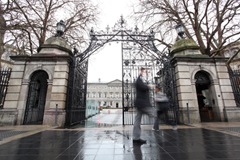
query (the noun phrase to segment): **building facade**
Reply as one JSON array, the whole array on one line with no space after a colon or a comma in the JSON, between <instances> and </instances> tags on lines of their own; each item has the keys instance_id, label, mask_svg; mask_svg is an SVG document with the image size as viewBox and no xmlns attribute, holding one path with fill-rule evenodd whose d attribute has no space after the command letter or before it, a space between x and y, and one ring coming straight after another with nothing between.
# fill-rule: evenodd
<instances>
[{"instance_id":1,"label":"building facade","mask_svg":"<svg viewBox=\"0 0 240 160\"><path fill-rule=\"evenodd\" d=\"M182 123L188 122L193 123L197 123L209 121L239 121L240 109L236 105L231 84L227 66L226 63L228 58L220 56L212 57L207 56L201 54L198 47L195 42L189 39L182 39L177 41L172 48L171 53L173 57L172 62L175 68L176 82L177 91L179 108L179 116ZM204 101L201 99L204 95Z\"/></svg>"},{"instance_id":2,"label":"building facade","mask_svg":"<svg viewBox=\"0 0 240 160\"><path fill-rule=\"evenodd\" d=\"M30 55L32 56L24 55L11 56L11 58L14 62L9 82L6 96L3 107L0 111L0 123L5 125L40 124L64 126L66 117L66 100L68 80L69 70L69 65L71 57L71 48L62 37L50 37L42 46L38 54Z\"/></svg>"},{"instance_id":3,"label":"building facade","mask_svg":"<svg viewBox=\"0 0 240 160\"><path fill-rule=\"evenodd\" d=\"M231 69L235 70L239 70L240 68L240 52L237 51L240 49L240 42L239 42L237 43L236 44L236 45L229 47L226 49L225 48L224 55L225 57L230 58L233 56L234 56L234 57L229 65L230 65Z\"/></svg>"},{"instance_id":4,"label":"building facade","mask_svg":"<svg viewBox=\"0 0 240 160\"><path fill-rule=\"evenodd\" d=\"M19 53L17 53L17 49L14 47L10 45L6 45L5 44L4 49L5 50L1 57L1 68L12 68L12 67L14 63L14 61L9 57L11 56L15 56Z\"/></svg>"},{"instance_id":5,"label":"building facade","mask_svg":"<svg viewBox=\"0 0 240 160\"><path fill-rule=\"evenodd\" d=\"M87 88L87 101L91 100L92 101L96 101L98 106L104 107L117 108L122 108L122 81L121 81L117 79L110 82L106 83L99 82L95 83L88 83Z\"/></svg>"}]
</instances>

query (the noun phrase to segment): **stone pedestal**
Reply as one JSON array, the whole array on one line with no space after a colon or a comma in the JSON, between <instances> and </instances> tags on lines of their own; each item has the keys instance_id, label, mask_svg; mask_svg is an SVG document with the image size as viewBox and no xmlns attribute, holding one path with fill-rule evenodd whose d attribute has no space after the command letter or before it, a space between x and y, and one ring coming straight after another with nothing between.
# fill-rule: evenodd
<instances>
[{"instance_id":1,"label":"stone pedestal","mask_svg":"<svg viewBox=\"0 0 240 160\"><path fill-rule=\"evenodd\" d=\"M10 78L9 85L3 109L0 111L0 115L2 114L1 122L8 124L23 124L24 118L26 114L26 108L29 95L29 87L32 75L38 71L42 71L46 73L48 77L47 82L47 87L44 110L43 121L42 123L46 125L53 125L64 126L66 114L65 110L67 89L68 82L69 66L71 59L72 54L71 47L67 45L64 39L60 37L50 37L39 49L39 53L34 55L28 56L27 55L21 56L12 56L11 58L15 61ZM56 113L56 105L58 105L58 110Z\"/></svg>"},{"instance_id":2,"label":"stone pedestal","mask_svg":"<svg viewBox=\"0 0 240 160\"><path fill-rule=\"evenodd\" d=\"M196 84L196 74L200 72L206 74L210 80L208 88L209 99L211 107L211 111L206 111L206 115L207 113L210 121L216 121L235 120L239 119L239 114L235 112L237 110L230 81L228 71L226 64L226 58L222 57L216 57L212 58L208 56L201 54L196 44L191 40L187 40L183 39L176 42L176 44L172 47L171 54L173 58L171 62L175 68L176 82L177 86L180 120L184 123L188 122L188 117L190 117L190 123L197 123L201 122L201 117L204 118L205 111L204 109L200 111L198 102ZM187 109L187 105L188 103L189 111ZM231 109L234 108L234 110Z\"/></svg>"},{"instance_id":3,"label":"stone pedestal","mask_svg":"<svg viewBox=\"0 0 240 160\"><path fill-rule=\"evenodd\" d=\"M181 123L186 124L191 124L200 123L199 111L200 110L196 109L196 107L192 107L188 109L186 108L188 107L183 107L179 109L179 119Z\"/></svg>"},{"instance_id":4,"label":"stone pedestal","mask_svg":"<svg viewBox=\"0 0 240 160\"><path fill-rule=\"evenodd\" d=\"M0 112L0 126L3 125L15 125L17 121L17 119L18 111L15 109L1 109Z\"/></svg>"},{"instance_id":5,"label":"stone pedestal","mask_svg":"<svg viewBox=\"0 0 240 160\"><path fill-rule=\"evenodd\" d=\"M63 109L49 109L45 111L43 124L45 125L58 126L63 127L65 124L66 111Z\"/></svg>"},{"instance_id":6,"label":"stone pedestal","mask_svg":"<svg viewBox=\"0 0 240 160\"><path fill-rule=\"evenodd\" d=\"M239 122L240 120L240 108L236 107L226 107L224 110L225 117L227 122Z\"/></svg>"}]
</instances>

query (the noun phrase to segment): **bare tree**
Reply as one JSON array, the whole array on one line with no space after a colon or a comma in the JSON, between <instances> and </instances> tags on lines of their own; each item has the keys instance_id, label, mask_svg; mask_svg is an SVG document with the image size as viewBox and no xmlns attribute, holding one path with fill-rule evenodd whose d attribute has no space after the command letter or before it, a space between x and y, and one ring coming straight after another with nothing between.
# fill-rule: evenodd
<instances>
[{"instance_id":1,"label":"bare tree","mask_svg":"<svg viewBox=\"0 0 240 160\"><path fill-rule=\"evenodd\" d=\"M183 24L185 31L185 35L187 38L195 40L200 47L201 54L205 54L210 56L223 55L223 51L228 47L234 44L239 40L240 28L240 0L140 0L135 13L137 17L137 20L141 21L145 24L150 24L148 27L153 29L159 33L158 41L168 47L173 43L172 39L166 39L166 37L172 37L175 26L179 23Z\"/></svg>"},{"instance_id":2,"label":"bare tree","mask_svg":"<svg viewBox=\"0 0 240 160\"><path fill-rule=\"evenodd\" d=\"M97 6L93 5L90 0L47 0L49 1L43 0L38 1L34 0L5 0L5 3L2 3L0 15L1 21L1 35L2 42L8 43L18 47L21 54L32 54L36 53L38 47L42 45L48 37L55 35L56 23L61 20L65 21L66 27L64 38L65 38L72 44L76 46L80 46L84 41L83 37L84 33L88 26L96 21L95 17L98 13L97 10ZM1 43L0 47L5 45Z\"/></svg>"},{"instance_id":3,"label":"bare tree","mask_svg":"<svg viewBox=\"0 0 240 160\"><path fill-rule=\"evenodd\" d=\"M1 58L4 51L4 37L6 25L5 18L4 20L3 14L4 14L1 3L0 4L0 67L1 65Z\"/></svg>"}]
</instances>

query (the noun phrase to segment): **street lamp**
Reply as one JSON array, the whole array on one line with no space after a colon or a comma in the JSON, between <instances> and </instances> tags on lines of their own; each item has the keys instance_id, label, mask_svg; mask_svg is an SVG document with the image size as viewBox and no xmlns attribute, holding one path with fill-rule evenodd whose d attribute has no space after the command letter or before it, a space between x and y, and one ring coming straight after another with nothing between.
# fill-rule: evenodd
<instances>
[{"instance_id":1,"label":"street lamp","mask_svg":"<svg viewBox=\"0 0 240 160\"><path fill-rule=\"evenodd\" d=\"M177 24L175 28L179 36L183 39L183 36L185 31L183 26L180 22L179 24Z\"/></svg>"},{"instance_id":2,"label":"street lamp","mask_svg":"<svg viewBox=\"0 0 240 160\"><path fill-rule=\"evenodd\" d=\"M56 32L56 37L61 37L63 35L66 28L66 25L65 25L63 20L59 20L61 21L57 23L56 28L57 26L56 30L57 34Z\"/></svg>"}]
</instances>

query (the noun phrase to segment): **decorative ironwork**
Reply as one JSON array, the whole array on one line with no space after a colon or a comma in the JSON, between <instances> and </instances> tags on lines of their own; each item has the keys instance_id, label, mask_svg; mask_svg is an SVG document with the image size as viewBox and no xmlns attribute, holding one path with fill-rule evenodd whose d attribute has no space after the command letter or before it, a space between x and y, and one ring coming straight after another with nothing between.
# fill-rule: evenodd
<instances>
[{"instance_id":1,"label":"decorative ironwork","mask_svg":"<svg viewBox=\"0 0 240 160\"><path fill-rule=\"evenodd\" d=\"M85 120L86 103L86 99L87 77L88 61L87 60L83 61L78 57L74 56L71 62L70 63L69 71L68 84L68 90L66 108L67 115L66 116L66 126L71 126L75 124L78 124ZM78 52L75 48L74 50L74 54L75 56Z\"/></svg>"},{"instance_id":2,"label":"decorative ironwork","mask_svg":"<svg viewBox=\"0 0 240 160\"><path fill-rule=\"evenodd\" d=\"M90 43L87 49L83 53L75 52L71 66L70 65L68 92L67 113L67 117L66 124L71 125L79 122L85 119L85 112L86 94L87 74L87 70L88 58L95 52L106 44L112 42L121 42L122 48L122 80L123 114L123 125L128 124L133 124L134 118L135 113L133 107L133 103L135 96L135 89L133 85L139 73L139 69L143 67L147 68L148 74L147 80L151 83L156 83L156 77L158 77L159 70L163 67L163 62L166 58L166 54L159 52L157 48L154 43L156 39L153 31L152 30L148 33L140 32L137 26L132 30L127 29L127 23L125 19L121 16L120 20L116 23L112 29L108 26L105 31L95 32L93 28L90 31ZM143 124L148 124L150 121L145 117L143 117ZM76 114L77 119L73 118ZM72 98L76 98L76 101ZM152 97L154 94L152 92Z\"/></svg>"},{"instance_id":3,"label":"decorative ironwork","mask_svg":"<svg viewBox=\"0 0 240 160\"><path fill-rule=\"evenodd\" d=\"M240 70L233 70L229 67L228 69L231 82L234 96L237 107L240 107Z\"/></svg>"},{"instance_id":4,"label":"decorative ironwork","mask_svg":"<svg viewBox=\"0 0 240 160\"><path fill-rule=\"evenodd\" d=\"M40 70L35 72L34 72L31 78L31 83L30 81L29 88L27 102L25 113L24 120L23 124L42 124L43 120L44 111L45 107L45 102L47 90L47 84L48 74L44 71Z\"/></svg>"},{"instance_id":5,"label":"decorative ironwork","mask_svg":"<svg viewBox=\"0 0 240 160\"><path fill-rule=\"evenodd\" d=\"M8 84L11 73L11 69L9 68L7 69L2 69L0 73L0 108L3 108L4 103L6 94L7 92Z\"/></svg>"},{"instance_id":6,"label":"decorative ironwork","mask_svg":"<svg viewBox=\"0 0 240 160\"><path fill-rule=\"evenodd\" d=\"M127 23L125 19L121 16L120 20L117 22L111 30L109 26L107 26L106 31L95 32L93 28L91 29L89 34L90 36L90 43L88 48L82 53L79 53L75 56L81 58L80 62L81 61L82 62L87 59L95 52L102 47L107 43L114 42L133 42L141 47L142 50L147 50L149 51L144 54L148 54L148 56L153 58L160 59L161 59L162 55L162 53L158 51L158 50L154 43L155 37L153 30L150 31L150 33L145 33L142 31L140 32L137 26L132 30L128 29L127 28Z\"/></svg>"},{"instance_id":7,"label":"decorative ironwork","mask_svg":"<svg viewBox=\"0 0 240 160\"><path fill-rule=\"evenodd\" d=\"M164 123L167 123L173 125L177 124L179 122L178 119L179 119L178 115L179 108L178 104L177 89L175 73L175 69L173 65L171 63L171 58L169 57L165 57L162 64L163 66L163 68L159 71L158 76L159 74L159 82L158 80L159 85L163 88L163 92L166 93L166 94L169 99L170 103L170 107L167 114L167 118L165 117Z\"/></svg>"},{"instance_id":8,"label":"decorative ironwork","mask_svg":"<svg viewBox=\"0 0 240 160\"><path fill-rule=\"evenodd\" d=\"M122 94L123 100L123 125L130 125L134 123L135 111L134 107L135 91L135 87L134 85L135 81L139 75L140 68L142 67L146 68L147 74L147 75L146 79L148 83L153 84L155 83L155 78L157 75L158 70L159 72L160 66L156 58L151 57L147 54L148 50L142 49L137 43L133 42L123 42L122 45L122 72L123 70L122 77L122 90L123 96ZM142 118L142 124L148 124L152 123L150 119L147 116ZM151 93L153 106L154 104L153 98L154 94L154 88Z\"/></svg>"}]
</instances>

